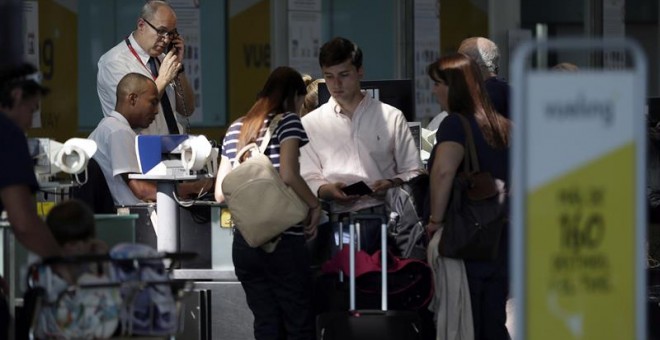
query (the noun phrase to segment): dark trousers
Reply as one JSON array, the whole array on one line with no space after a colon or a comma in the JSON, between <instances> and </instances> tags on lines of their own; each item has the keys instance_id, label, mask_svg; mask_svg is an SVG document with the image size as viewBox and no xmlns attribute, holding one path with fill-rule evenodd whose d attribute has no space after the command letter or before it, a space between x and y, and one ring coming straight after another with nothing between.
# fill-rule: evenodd
<instances>
[{"instance_id":1,"label":"dark trousers","mask_svg":"<svg viewBox=\"0 0 660 340\"><path fill-rule=\"evenodd\" d=\"M236 274L245 292L248 305L254 316L254 335L256 340L292 339L315 339L315 329L311 298L312 294L312 284L309 266L309 256L304 244L304 237L284 235L274 251L266 254L261 248L251 248L245 241L238 231L234 236L232 256Z\"/></svg>"},{"instance_id":2,"label":"dark trousers","mask_svg":"<svg viewBox=\"0 0 660 340\"><path fill-rule=\"evenodd\" d=\"M477 276L471 276L468 270L468 281L470 292L473 319L475 340L506 340L510 339L506 325L506 303L508 296L508 281L505 275L494 275L489 277Z\"/></svg>"}]
</instances>

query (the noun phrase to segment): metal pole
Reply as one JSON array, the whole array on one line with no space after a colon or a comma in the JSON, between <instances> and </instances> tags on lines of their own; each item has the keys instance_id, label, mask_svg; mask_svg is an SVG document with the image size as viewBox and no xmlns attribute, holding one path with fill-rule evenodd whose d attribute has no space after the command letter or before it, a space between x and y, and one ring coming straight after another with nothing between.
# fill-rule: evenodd
<instances>
[{"instance_id":1,"label":"metal pole","mask_svg":"<svg viewBox=\"0 0 660 340\"><path fill-rule=\"evenodd\" d=\"M287 2L282 0L270 0L270 17L271 21L270 25L271 29L271 42L270 46L271 54L271 69L273 69L280 65L288 65L289 61L288 48L289 48L288 29L288 19Z\"/></svg>"},{"instance_id":2,"label":"metal pole","mask_svg":"<svg viewBox=\"0 0 660 340\"><path fill-rule=\"evenodd\" d=\"M587 38L601 38L603 35L603 0L585 0L584 23L584 33ZM589 56L589 67L602 67L603 63L603 51L593 51Z\"/></svg>"},{"instance_id":3,"label":"metal pole","mask_svg":"<svg viewBox=\"0 0 660 340\"><path fill-rule=\"evenodd\" d=\"M157 232L157 248L159 252L175 252L179 251L179 207L175 197L176 193L176 181L170 180L159 180L157 183L157 213L158 219Z\"/></svg>"},{"instance_id":4,"label":"metal pole","mask_svg":"<svg viewBox=\"0 0 660 340\"><path fill-rule=\"evenodd\" d=\"M547 49L539 48L536 52L536 64L538 69L546 69L548 65L548 54ZM546 24L537 23L535 29L536 41L543 41L548 39L548 29Z\"/></svg>"},{"instance_id":5,"label":"metal pole","mask_svg":"<svg viewBox=\"0 0 660 340\"><path fill-rule=\"evenodd\" d=\"M510 74L509 60L510 60L512 51L509 51L508 32L512 30L518 30L521 26L521 0L488 0L488 36L492 41L496 43L499 48L500 54L500 65L498 75L509 80Z\"/></svg>"}]
</instances>

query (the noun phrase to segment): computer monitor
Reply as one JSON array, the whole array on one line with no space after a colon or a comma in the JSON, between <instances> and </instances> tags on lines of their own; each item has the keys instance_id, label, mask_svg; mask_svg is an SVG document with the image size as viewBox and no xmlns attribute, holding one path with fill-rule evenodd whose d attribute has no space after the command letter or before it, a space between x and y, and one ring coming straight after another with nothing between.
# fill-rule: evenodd
<instances>
[{"instance_id":1,"label":"computer monitor","mask_svg":"<svg viewBox=\"0 0 660 340\"><path fill-rule=\"evenodd\" d=\"M403 80L379 80L361 81L361 88L373 97L402 111L407 121L412 122L415 118L414 93L413 82L408 78ZM318 94L319 106L327 102L330 98L330 94L325 83L319 83L318 88Z\"/></svg>"}]
</instances>

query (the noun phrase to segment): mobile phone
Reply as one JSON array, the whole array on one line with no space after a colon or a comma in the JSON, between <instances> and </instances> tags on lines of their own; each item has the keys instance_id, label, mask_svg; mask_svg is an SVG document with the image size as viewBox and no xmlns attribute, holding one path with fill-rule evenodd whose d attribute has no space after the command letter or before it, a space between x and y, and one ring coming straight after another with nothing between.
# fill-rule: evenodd
<instances>
[{"instance_id":1,"label":"mobile phone","mask_svg":"<svg viewBox=\"0 0 660 340\"><path fill-rule=\"evenodd\" d=\"M166 54L170 52L169 51L173 49L175 50L175 55L176 53L176 48L174 44L175 43L170 42L166 48L165 51Z\"/></svg>"},{"instance_id":2,"label":"mobile phone","mask_svg":"<svg viewBox=\"0 0 660 340\"><path fill-rule=\"evenodd\" d=\"M349 196L358 195L358 196L367 195L373 193L373 191L364 181L360 181L347 186L346 186L341 189L345 194Z\"/></svg>"},{"instance_id":3,"label":"mobile phone","mask_svg":"<svg viewBox=\"0 0 660 340\"><path fill-rule=\"evenodd\" d=\"M170 50L174 50L174 52L175 54L179 52L175 46L174 42L178 37L179 36L177 32L175 32L172 36L168 45L165 51L166 55Z\"/></svg>"},{"instance_id":4,"label":"mobile phone","mask_svg":"<svg viewBox=\"0 0 660 340\"><path fill-rule=\"evenodd\" d=\"M169 53L170 50L174 50L174 54L177 54L178 52L178 51L174 43L175 42L170 42L167 47L165 51L166 54Z\"/></svg>"}]
</instances>

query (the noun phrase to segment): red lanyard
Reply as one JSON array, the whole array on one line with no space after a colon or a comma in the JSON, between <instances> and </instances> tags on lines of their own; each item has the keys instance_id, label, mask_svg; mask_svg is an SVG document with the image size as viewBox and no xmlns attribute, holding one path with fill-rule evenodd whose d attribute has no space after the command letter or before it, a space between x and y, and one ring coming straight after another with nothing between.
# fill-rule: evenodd
<instances>
[{"instance_id":1,"label":"red lanyard","mask_svg":"<svg viewBox=\"0 0 660 340\"><path fill-rule=\"evenodd\" d=\"M150 68L145 65L140 57L132 46L129 39L127 38L125 38L125 42L127 45L129 49L136 58L145 69L151 74L153 79L156 80L157 77L151 72Z\"/></svg>"}]
</instances>

